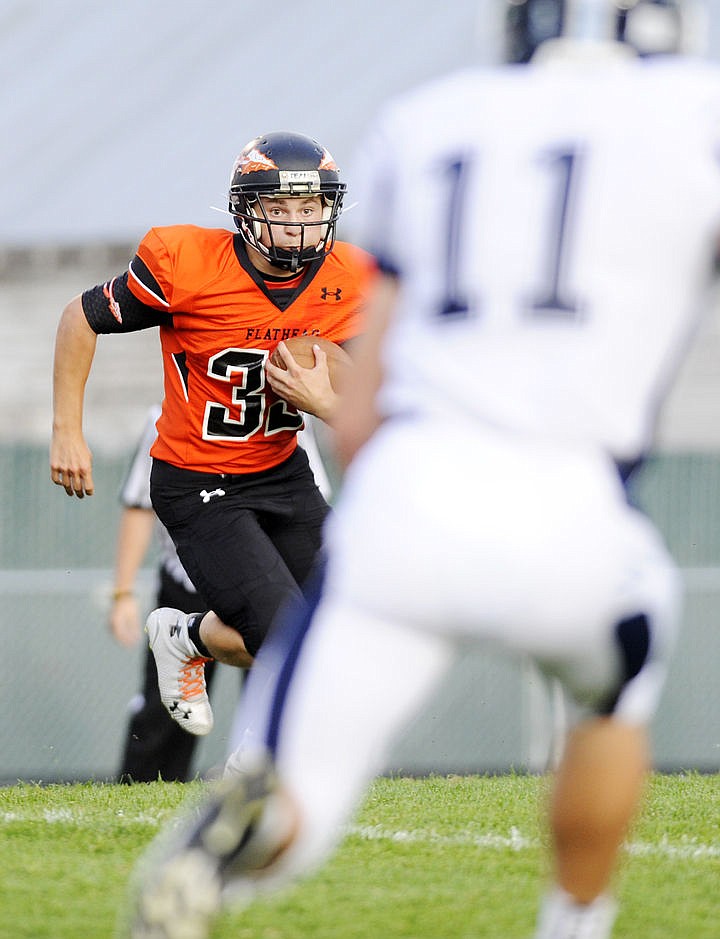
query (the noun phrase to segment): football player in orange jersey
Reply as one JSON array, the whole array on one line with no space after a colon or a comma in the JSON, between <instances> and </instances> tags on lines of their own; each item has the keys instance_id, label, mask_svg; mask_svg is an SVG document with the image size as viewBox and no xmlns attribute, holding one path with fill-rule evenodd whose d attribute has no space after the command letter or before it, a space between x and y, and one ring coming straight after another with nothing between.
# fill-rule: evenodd
<instances>
[{"instance_id":1,"label":"football player in orange jersey","mask_svg":"<svg viewBox=\"0 0 720 939\"><path fill-rule=\"evenodd\" d=\"M184 225L150 229L125 273L72 299L62 314L56 337L51 479L71 496L93 495L92 456L81 429L84 388L90 372L98 335L159 327L164 367L164 399L153 448L152 507L174 539L183 565L213 611L188 615L167 608L152 612L146 626L156 660L161 696L171 715L190 733L206 734L214 723L204 681L204 663L211 658L240 667L249 667L279 607L302 597L301 587L316 559L328 506L317 488L304 451L296 445L304 411L329 420L337 397L330 383L325 353L318 346L314 368L299 367L281 340L308 333L343 344L360 332L360 309L374 266L368 254L334 238L346 187L328 150L304 135L279 131L253 139L242 151L233 168L228 204L238 232ZM279 342L287 371L268 362Z\"/></svg>"}]
</instances>

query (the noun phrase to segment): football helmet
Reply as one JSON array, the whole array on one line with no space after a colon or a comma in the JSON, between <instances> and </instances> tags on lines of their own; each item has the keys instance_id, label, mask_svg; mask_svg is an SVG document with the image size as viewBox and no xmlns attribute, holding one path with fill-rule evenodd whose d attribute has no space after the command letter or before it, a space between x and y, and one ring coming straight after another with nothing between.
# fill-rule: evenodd
<instances>
[{"instance_id":1,"label":"football helmet","mask_svg":"<svg viewBox=\"0 0 720 939\"><path fill-rule=\"evenodd\" d=\"M614 40L628 44L641 56L679 52L682 47L684 21L681 0L508 0L505 24L505 58L507 62L522 63L528 62L540 44L547 40L561 37L595 40Z\"/></svg>"},{"instance_id":2,"label":"football helmet","mask_svg":"<svg viewBox=\"0 0 720 939\"><path fill-rule=\"evenodd\" d=\"M283 270L294 271L309 262L320 258L331 251L335 240L336 224L341 211L346 184L341 182L338 168L329 151L310 137L290 132L275 132L254 138L243 149L234 164L229 192L229 211L234 217L236 225L245 242L259 252L274 266ZM314 196L319 195L322 200L322 221L296 223L301 230L300 247L290 249L278 247L273 236L273 225L282 224L269 220L262 197L285 198ZM267 226L270 244L266 245L260 240L263 226Z\"/></svg>"}]
</instances>

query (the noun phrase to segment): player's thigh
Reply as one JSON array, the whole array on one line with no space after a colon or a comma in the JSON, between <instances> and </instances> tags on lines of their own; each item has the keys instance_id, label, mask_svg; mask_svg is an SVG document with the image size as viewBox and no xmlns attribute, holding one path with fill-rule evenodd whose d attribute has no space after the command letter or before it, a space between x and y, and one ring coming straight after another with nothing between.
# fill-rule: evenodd
<instances>
[{"instance_id":1,"label":"player's thigh","mask_svg":"<svg viewBox=\"0 0 720 939\"><path fill-rule=\"evenodd\" d=\"M252 654L256 651L280 608L291 599L300 595L298 584L258 519L254 510L239 509L226 518L214 536L200 538L190 546L178 546L178 552L191 578L222 620L240 631L244 637Z\"/></svg>"},{"instance_id":2,"label":"player's thigh","mask_svg":"<svg viewBox=\"0 0 720 939\"><path fill-rule=\"evenodd\" d=\"M164 489L154 501L165 511L164 522L176 544L178 555L188 575L209 607L226 623L240 632L250 653L254 655L262 642L279 608L292 597L300 595L297 582L264 529L255 511L245 506L242 492L228 488L225 496L200 504L192 492L167 493Z\"/></svg>"},{"instance_id":3,"label":"player's thigh","mask_svg":"<svg viewBox=\"0 0 720 939\"><path fill-rule=\"evenodd\" d=\"M288 511L276 516L267 515L263 519L263 527L297 583L302 587L312 570L323 542L324 525L330 509L312 479L288 490L286 495Z\"/></svg>"}]
</instances>

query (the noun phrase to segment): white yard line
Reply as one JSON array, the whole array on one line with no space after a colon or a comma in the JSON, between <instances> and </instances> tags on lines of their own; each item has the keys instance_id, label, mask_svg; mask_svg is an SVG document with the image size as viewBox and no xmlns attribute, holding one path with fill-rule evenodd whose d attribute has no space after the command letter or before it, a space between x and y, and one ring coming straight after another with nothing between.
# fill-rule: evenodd
<instances>
[{"instance_id":1,"label":"white yard line","mask_svg":"<svg viewBox=\"0 0 720 939\"><path fill-rule=\"evenodd\" d=\"M451 834L442 834L432 830L420 829L389 829L382 826L351 825L346 828L346 833L370 841L388 841L398 843L434 844L444 846L454 845L475 847L484 850L510 850L518 852L540 848L540 839L527 837L514 827L505 835L490 833L480 833L464 830ZM677 842L663 836L659 843L640 841L630 841L625 846L625 851L632 856L690 860L716 859L720 857L720 844L705 844L683 836ZM0 825L43 821L49 824L64 824L96 829L101 822L95 816L87 817L82 812L69 809L45 810L41 815L13 811L0 813ZM147 814L129 815L118 813L112 819L112 825L146 826L156 828L171 817L173 813L160 817Z\"/></svg>"},{"instance_id":2,"label":"white yard line","mask_svg":"<svg viewBox=\"0 0 720 939\"><path fill-rule=\"evenodd\" d=\"M346 833L370 840L382 840L400 843L427 843L445 845L466 845L484 849L521 851L540 847L540 840L526 837L514 827L510 829L509 835L485 834L477 834L466 830L450 835L443 835L436 832L421 829L405 830L394 830L386 829L381 826L349 826ZM636 856L651 856L686 859L720 858L720 845L699 843L692 838L683 838L678 842L672 842L664 835L659 843L636 841L629 842L624 846L627 853Z\"/></svg>"}]
</instances>

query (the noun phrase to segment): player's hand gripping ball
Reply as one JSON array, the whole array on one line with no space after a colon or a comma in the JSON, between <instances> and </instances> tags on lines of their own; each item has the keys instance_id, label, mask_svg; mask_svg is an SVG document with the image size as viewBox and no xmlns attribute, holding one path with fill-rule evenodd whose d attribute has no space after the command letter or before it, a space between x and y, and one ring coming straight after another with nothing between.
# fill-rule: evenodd
<instances>
[{"instance_id":1,"label":"player's hand gripping ball","mask_svg":"<svg viewBox=\"0 0 720 939\"><path fill-rule=\"evenodd\" d=\"M298 364L304 368L314 368L316 363L312 346L318 345L326 354L330 381L334 391L338 392L345 370L353 363L350 357L341 346L329 340L319 336L301 335L284 340L286 347ZM271 363L283 369L287 368L276 346L270 357Z\"/></svg>"}]
</instances>

